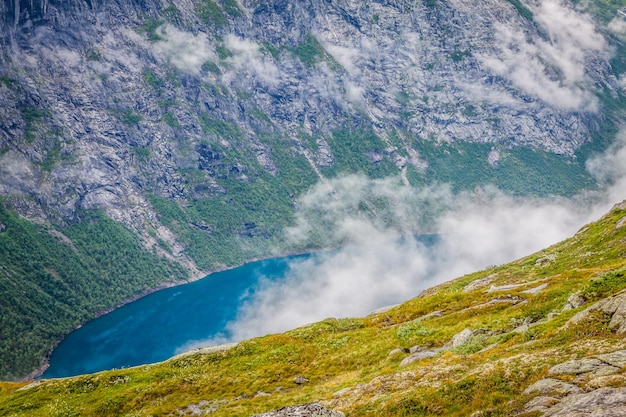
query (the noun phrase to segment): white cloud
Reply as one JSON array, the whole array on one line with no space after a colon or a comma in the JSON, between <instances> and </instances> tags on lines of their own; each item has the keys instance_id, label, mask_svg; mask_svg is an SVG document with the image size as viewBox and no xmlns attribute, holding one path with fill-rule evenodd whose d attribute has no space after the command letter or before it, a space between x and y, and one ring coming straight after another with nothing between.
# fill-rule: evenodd
<instances>
[{"instance_id":1,"label":"white cloud","mask_svg":"<svg viewBox=\"0 0 626 417\"><path fill-rule=\"evenodd\" d=\"M605 153L587 161L587 169L604 187L606 191L600 196L601 205L595 210L594 217L602 215L606 206L626 199L626 130L624 130L617 135L617 139L614 143Z\"/></svg>"},{"instance_id":2,"label":"white cloud","mask_svg":"<svg viewBox=\"0 0 626 417\"><path fill-rule=\"evenodd\" d=\"M626 74L622 74L619 79L618 81L620 88L626 92Z\"/></svg>"},{"instance_id":3,"label":"white cloud","mask_svg":"<svg viewBox=\"0 0 626 417\"><path fill-rule=\"evenodd\" d=\"M583 225L600 217L615 203L626 199L626 131L605 154L589 161L589 171L605 186L602 192L583 194L570 198L520 198L509 196L495 189L486 189L481 192L454 194L445 185L416 190L406 186L397 178L371 180L361 176L353 175L320 182L299 199L296 224L286 233L287 244L293 248L299 243L310 245L323 240L339 248L317 254L309 259L291 262L289 274L281 281L263 281L253 294L243 300L236 320L228 324L225 333L207 341L195 342L194 347L244 339L264 334L282 331L329 317L361 316L378 307L404 301L433 285L496 264L501 264L532 253L570 236ZM412 232L436 231L440 239L435 246L429 247L412 238Z\"/></svg>"},{"instance_id":4,"label":"white cloud","mask_svg":"<svg viewBox=\"0 0 626 417\"><path fill-rule=\"evenodd\" d=\"M233 53L232 57L227 58L227 62L239 71L247 71L257 76L262 81L269 85L276 85L280 79L280 72L276 65L261 52L259 45L253 41L241 38L234 35L228 35L224 38L225 46Z\"/></svg>"},{"instance_id":5,"label":"white cloud","mask_svg":"<svg viewBox=\"0 0 626 417\"><path fill-rule=\"evenodd\" d=\"M616 17L609 22L608 27L609 30L618 35L626 35L626 17L622 17L621 15L617 17Z\"/></svg>"},{"instance_id":6,"label":"white cloud","mask_svg":"<svg viewBox=\"0 0 626 417\"><path fill-rule=\"evenodd\" d=\"M488 197L466 194L453 196L446 187L426 189L417 197L410 197L412 191L394 180L368 180L362 177L346 177L317 185L301 201L299 223L292 231L291 237L298 237L306 240L320 223L328 226L326 231L334 231L333 241L345 243L340 249L317 255L310 259L293 263L289 275L281 282L265 281L252 298L244 302L235 321L227 326L228 339L240 340L267 333L278 332L328 317L361 316L376 308L410 299L428 287L463 274L515 259L547 246L568 236L577 230L584 215L576 210L576 205L564 201L522 200L513 198L494 191ZM385 216L391 215L400 223L405 222L405 226L415 226L419 221L403 217L415 211L443 214L437 220L440 242L434 247L428 247L411 238L399 238L398 229L387 227ZM386 198L391 208L380 212L383 218L354 215L353 211L360 205L374 202ZM319 216L309 228L305 227L314 216Z\"/></svg>"},{"instance_id":7,"label":"white cloud","mask_svg":"<svg viewBox=\"0 0 626 417\"><path fill-rule=\"evenodd\" d=\"M499 53L481 57L484 65L498 75L508 78L514 86L526 93L562 110L573 111L596 111L598 103L589 86L590 82L585 72L586 61L597 54L606 55L607 44L603 37L598 33L590 18L579 13L557 0L545 0L532 8L535 20L546 34L547 39L530 35L503 24L495 25L496 34L495 38L499 40Z\"/></svg>"},{"instance_id":8,"label":"white cloud","mask_svg":"<svg viewBox=\"0 0 626 417\"><path fill-rule=\"evenodd\" d=\"M133 74L139 73L143 67L143 62L136 54L129 54L125 44L130 42L140 44L144 41L138 34L131 30L127 30L123 29L115 32L108 32L103 35L97 50L102 53L106 62L110 62L115 65L108 67L106 65L99 69L106 71L107 67L111 72L117 67L123 67L121 72Z\"/></svg>"},{"instance_id":9,"label":"white cloud","mask_svg":"<svg viewBox=\"0 0 626 417\"><path fill-rule=\"evenodd\" d=\"M332 56L335 60L341 64L350 75L357 75L360 73L360 69L358 67L358 62L362 53L360 49L356 48L346 47L329 43L325 43L324 47Z\"/></svg>"},{"instance_id":10,"label":"white cloud","mask_svg":"<svg viewBox=\"0 0 626 417\"><path fill-rule=\"evenodd\" d=\"M356 104L363 104L364 100L365 88L352 82L348 80L344 80L344 84L346 88L346 96L351 103Z\"/></svg>"},{"instance_id":11,"label":"white cloud","mask_svg":"<svg viewBox=\"0 0 626 417\"><path fill-rule=\"evenodd\" d=\"M185 72L195 74L199 74L203 64L208 61L216 61L216 56L208 39L205 35L201 34L195 35L191 33L180 31L176 27L169 25L158 27L157 32L162 40L154 42L153 49L157 54L172 64L177 68Z\"/></svg>"}]
</instances>

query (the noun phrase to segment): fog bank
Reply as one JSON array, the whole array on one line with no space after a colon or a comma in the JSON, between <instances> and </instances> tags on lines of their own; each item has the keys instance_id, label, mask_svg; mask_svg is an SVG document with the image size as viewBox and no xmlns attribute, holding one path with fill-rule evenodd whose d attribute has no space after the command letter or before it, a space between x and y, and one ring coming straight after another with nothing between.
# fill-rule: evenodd
<instances>
[{"instance_id":1,"label":"fog bank","mask_svg":"<svg viewBox=\"0 0 626 417\"><path fill-rule=\"evenodd\" d=\"M310 259L291 262L291 272L281 281L264 280L255 293L242 301L237 320L228 324L225 333L207 341L195 342L187 348L245 339L269 333L280 332L329 317L362 316L379 307L401 302L414 297L427 288L462 275L523 257L573 235L582 226L606 213L613 204L626 198L626 134L621 134L615 145L605 154L589 161L588 168L602 186L601 191L583 193L574 197L532 198L514 197L494 188L455 194L445 185L417 189L408 187L398 178L372 180L356 174L320 182L298 199L297 216L294 226L285 231L286 240L291 247L325 241L339 248L317 254ZM437 233L439 237L436 244L430 247L413 238L414 234L425 231Z\"/></svg>"}]
</instances>

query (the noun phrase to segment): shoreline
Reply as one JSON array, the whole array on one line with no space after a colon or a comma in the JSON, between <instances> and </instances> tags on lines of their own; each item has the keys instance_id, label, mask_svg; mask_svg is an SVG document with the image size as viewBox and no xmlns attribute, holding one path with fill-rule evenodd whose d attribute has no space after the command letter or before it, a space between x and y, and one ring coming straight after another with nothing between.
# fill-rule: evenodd
<instances>
[{"instance_id":1,"label":"shoreline","mask_svg":"<svg viewBox=\"0 0 626 417\"><path fill-rule=\"evenodd\" d=\"M53 352L68 335L77 330L87 323L97 319L107 314L124 306L156 292L166 289L183 285L198 281L207 278L216 273L234 269L256 262L272 259L311 254L316 254L339 249L341 246L336 247L320 248L313 248L305 250L293 251L250 258L237 265L227 266L206 272L200 272L183 281L170 282L162 283L155 287L144 290L137 294L124 300L116 306L100 311L90 319L76 326L61 338L56 341L43 358L43 363L24 378L21 379L17 382L27 382L36 380L41 378L50 365L49 361ZM416 233L411 236L429 236L436 235L435 233Z\"/></svg>"},{"instance_id":2,"label":"shoreline","mask_svg":"<svg viewBox=\"0 0 626 417\"><path fill-rule=\"evenodd\" d=\"M258 262L271 259L310 254L322 252L330 249L324 248L288 252L284 254L276 254L252 258L246 260L239 264L231 266L227 266L206 272L201 272L183 281L170 282L162 283L155 287L144 290L139 293L124 300L116 306L100 311L90 319L77 325L61 338L60 337L43 357L43 363L26 376L16 382L31 382L41 378L50 365L49 361L54 351L59 345L68 335L77 330L87 323L97 319L111 312L127 305L149 295L165 289L176 287L198 281L207 278L216 273L238 268L251 263Z\"/></svg>"}]
</instances>

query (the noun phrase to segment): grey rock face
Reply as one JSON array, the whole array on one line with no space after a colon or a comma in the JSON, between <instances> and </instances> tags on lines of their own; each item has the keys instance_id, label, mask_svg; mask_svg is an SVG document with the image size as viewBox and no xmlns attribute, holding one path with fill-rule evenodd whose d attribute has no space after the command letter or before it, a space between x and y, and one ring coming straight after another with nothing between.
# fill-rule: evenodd
<instances>
[{"instance_id":1,"label":"grey rock face","mask_svg":"<svg viewBox=\"0 0 626 417\"><path fill-rule=\"evenodd\" d=\"M416 145L466 142L490 144L483 160L496 170L504 149L525 146L571 157L592 136L590 130L603 122L594 91L604 90L615 95L619 86L609 64L610 50L601 35L592 30L576 54L554 57L551 51L566 51L577 42L575 33L549 39L545 33L556 33L540 4L531 5L537 21L526 21L508 0L438 1L435 8L427 2L313 1L240 1L240 16L224 13L221 18L196 16L195 2L185 0L167 5L159 0L97 1L9 0L0 5L0 188L8 203L28 218L62 224L78 220L80 208L102 208L111 218L140 233L150 247L160 239L171 245L173 258L179 259L186 249L161 222L147 195L182 203L226 194L231 190L228 181L247 183L264 174L275 176L282 172L277 158L301 158L318 177L338 162L332 133L344 127L373 130L382 144L362 152L373 166L387 160L404 176L408 166L420 172L429 169ZM516 71L527 62L540 69L534 83L521 83ZM587 24L589 19L565 5L574 20ZM570 77L562 78L566 65L579 69Z\"/></svg>"},{"instance_id":2,"label":"grey rock face","mask_svg":"<svg viewBox=\"0 0 626 417\"><path fill-rule=\"evenodd\" d=\"M310 380L303 376L298 376L294 378L294 383L298 385L300 385L310 382L308 381Z\"/></svg>"},{"instance_id":3,"label":"grey rock face","mask_svg":"<svg viewBox=\"0 0 626 417\"><path fill-rule=\"evenodd\" d=\"M576 393L581 391L577 386L557 379L543 379L538 381L527 388L523 393L526 394L530 394L537 393L544 396L551 394L565 395L571 393Z\"/></svg>"},{"instance_id":4,"label":"grey rock face","mask_svg":"<svg viewBox=\"0 0 626 417\"><path fill-rule=\"evenodd\" d=\"M563 417L566 416L624 416L623 412L626 410L626 387L616 388L605 387L586 393L573 394L565 397L557 404L545 411L545 416Z\"/></svg>"},{"instance_id":5,"label":"grey rock face","mask_svg":"<svg viewBox=\"0 0 626 417\"><path fill-rule=\"evenodd\" d=\"M484 287L488 285L494 280L498 277L495 273L484 278L476 280L470 283L466 286L465 286L463 290L464 292L468 292Z\"/></svg>"},{"instance_id":6,"label":"grey rock face","mask_svg":"<svg viewBox=\"0 0 626 417\"><path fill-rule=\"evenodd\" d=\"M621 368L626 367L626 349L606 354L596 355L595 357L602 361L615 367Z\"/></svg>"},{"instance_id":7,"label":"grey rock face","mask_svg":"<svg viewBox=\"0 0 626 417\"><path fill-rule=\"evenodd\" d=\"M577 308L583 305L587 301L578 293L573 293L568 299L565 305L562 310L562 311L566 311L568 310Z\"/></svg>"},{"instance_id":8,"label":"grey rock face","mask_svg":"<svg viewBox=\"0 0 626 417\"><path fill-rule=\"evenodd\" d=\"M582 374L598 370L601 367L605 365L601 360L593 358L583 358L585 359L576 360L565 362L556 366L552 367L549 372L549 375L575 375Z\"/></svg>"}]
</instances>

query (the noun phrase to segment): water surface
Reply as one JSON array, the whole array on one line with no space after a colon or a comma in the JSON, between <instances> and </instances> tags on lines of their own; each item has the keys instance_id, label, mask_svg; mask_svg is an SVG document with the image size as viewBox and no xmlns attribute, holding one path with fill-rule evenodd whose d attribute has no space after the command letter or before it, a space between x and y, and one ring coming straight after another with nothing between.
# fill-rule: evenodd
<instances>
[{"instance_id":1,"label":"water surface","mask_svg":"<svg viewBox=\"0 0 626 417\"><path fill-rule=\"evenodd\" d=\"M264 278L272 280L280 279L287 275L290 261L307 258L315 255L298 255L254 262L234 269L214 273L198 281L158 291L128 304L86 324L67 336L54 351L50 359L50 366L43 375L44 378L63 377L162 361L193 345L194 341L206 340L223 332L226 324L235 319L239 305L253 294L260 279Z\"/></svg>"}]
</instances>

